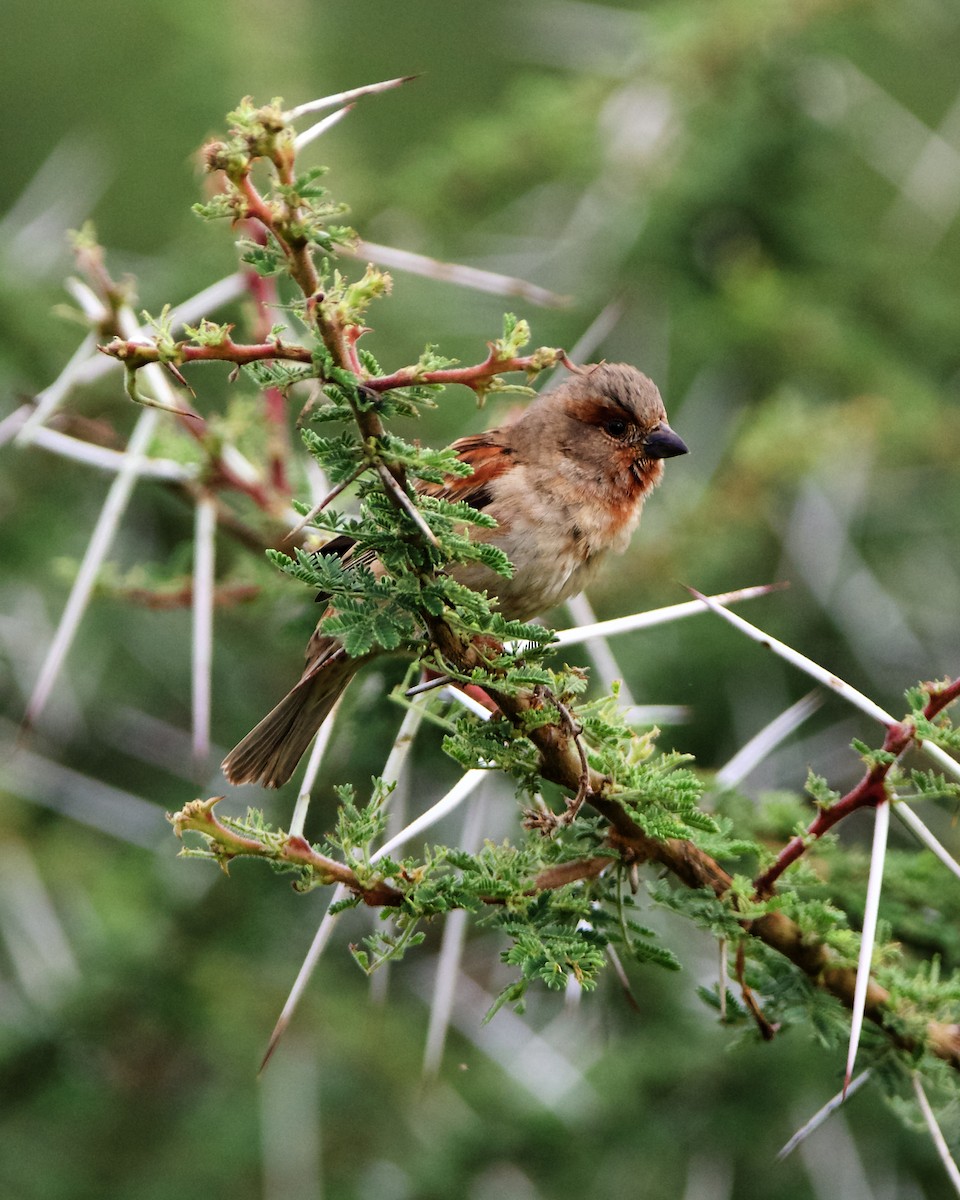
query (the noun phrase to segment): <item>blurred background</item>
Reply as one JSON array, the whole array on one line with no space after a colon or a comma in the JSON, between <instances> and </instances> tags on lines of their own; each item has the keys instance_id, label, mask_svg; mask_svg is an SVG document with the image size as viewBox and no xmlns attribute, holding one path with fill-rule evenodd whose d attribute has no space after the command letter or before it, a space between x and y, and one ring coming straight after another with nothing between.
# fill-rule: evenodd
<instances>
[{"instance_id":1,"label":"blurred background","mask_svg":"<svg viewBox=\"0 0 960 1200\"><path fill-rule=\"evenodd\" d=\"M83 335L64 312L69 230L92 217L115 276L135 275L140 305L155 313L235 269L231 232L189 212L202 188L193 153L243 95L294 103L400 74L421 76L403 89L367 99L310 151L365 239L524 278L572 299L555 309L394 271L394 298L371 311L370 347L388 369L414 361L427 341L466 363L478 360L509 309L531 321L535 345L590 346L589 357L632 361L655 379L691 455L671 463L629 556L603 577L589 599L602 617L678 602L686 583L708 592L785 579L791 586L742 611L899 714L905 686L958 671L960 592L960 307L960 11L947 0L671 0L631 5L550 0L476 5L304 0L68 4L6 0L0 58L4 159L0 183L0 422L59 375ZM163 814L224 787L215 769L197 779L190 766L190 611L131 604L124 589L189 575L193 513L159 483L138 485L104 577L34 738L13 754L14 735L110 482L103 471L9 442L0 449L0 1189L11 1198L175 1196L519 1200L575 1194L675 1198L943 1197L952 1193L925 1135L905 1127L869 1088L782 1165L775 1151L839 1087L842 1064L798 1028L764 1046L719 1028L695 988L716 978L715 947L650 913L685 961L682 974L634 970L635 1014L613 980L589 998L533 996L526 1015L480 1018L506 977L496 942L470 932L445 1052L425 1049L440 932L371 988L346 953L367 926L359 915L343 922L269 1071L255 1076L268 1036L325 908L323 894L300 897L258 864L238 864L229 879L207 864L181 861ZM713 773L810 683L714 618L701 616L610 643L635 700L684 709L662 736ZM289 687L316 614L311 598L228 540L218 541L218 578L257 584L257 600L217 611L212 737L225 750ZM306 832L318 838L331 820L334 782L367 784L403 715L381 697L404 670L390 663L355 686L339 721ZM808 765L842 789L860 773L848 740L877 732L833 699L740 785L747 795L801 790ZM136 418L115 372L71 399L72 432L120 446ZM479 413L467 392L451 392L416 434L439 445L502 417L506 399ZM457 778L428 731L414 749L410 803L427 804ZM508 837L516 819L510 794L491 782L483 799L481 831ZM262 803L270 820L287 825L294 797L231 793L231 812ZM217 412L230 389L224 370L191 377L204 412ZM956 853L960 840L946 812L928 817ZM435 836L459 838L462 816Z\"/></svg>"}]
</instances>

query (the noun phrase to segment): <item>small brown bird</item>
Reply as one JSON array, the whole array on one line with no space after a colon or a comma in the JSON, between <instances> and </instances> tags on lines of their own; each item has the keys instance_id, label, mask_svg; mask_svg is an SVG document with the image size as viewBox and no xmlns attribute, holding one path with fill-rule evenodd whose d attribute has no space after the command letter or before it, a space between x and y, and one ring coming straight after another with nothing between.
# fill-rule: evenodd
<instances>
[{"instance_id":1,"label":"small brown bird","mask_svg":"<svg viewBox=\"0 0 960 1200\"><path fill-rule=\"evenodd\" d=\"M460 459L474 468L467 478L451 477L442 485L423 484L420 491L454 501L463 501L497 519L496 529L471 529L471 537L493 543L505 552L515 568L511 578L504 578L479 563L452 566L454 579L474 589L487 591L507 619L528 620L585 588L609 551L623 552L638 522L644 500L663 476L663 459L687 453L687 446L669 427L660 393L651 380L628 364L603 364L580 369L556 388L538 397L515 422L453 443ZM366 659L349 658L338 639L322 634L318 627L306 648L306 667L299 682L230 753L221 765L230 783L259 782L270 788L284 785L345 687Z\"/></svg>"}]
</instances>

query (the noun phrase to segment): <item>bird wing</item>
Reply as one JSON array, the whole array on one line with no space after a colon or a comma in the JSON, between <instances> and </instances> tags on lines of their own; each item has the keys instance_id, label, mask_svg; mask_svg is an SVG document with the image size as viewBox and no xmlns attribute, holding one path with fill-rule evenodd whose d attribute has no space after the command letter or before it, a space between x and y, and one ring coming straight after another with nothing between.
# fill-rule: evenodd
<instances>
[{"instance_id":1,"label":"bird wing","mask_svg":"<svg viewBox=\"0 0 960 1200\"><path fill-rule=\"evenodd\" d=\"M473 467L473 473L467 477L449 476L440 484L421 482L418 486L418 492L453 502L463 502L480 511L486 508L492 500L491 481L509 468L513 452L512 448L504 444L498 435L500 431L489 431L459 439L452 446L460 460Z\"/></svg>"},{"instance_id":2,"label":"bird wing","mask_svg":"<svg viewBox=\"0 0 960 1200\"><path fill-rule=\"evenodd\" d=\"M498 438L499 431L494 430L465 437L453 443L452 447L457 453L458 458L473 468L473 473L465 477L448 475L441 484L418 480L415 489L423 494L454 502L463 502L481 512L492 500L490 485L493 479L509 468L513 450ZM315 553L340 557L346 566L365 566L372 569L376 561L376 553L369 548L361 552L354 552L355 539L345 534L333 538ZM315 602L327 604L329 594L318 592Z\"/></svg>"}]
</instances>

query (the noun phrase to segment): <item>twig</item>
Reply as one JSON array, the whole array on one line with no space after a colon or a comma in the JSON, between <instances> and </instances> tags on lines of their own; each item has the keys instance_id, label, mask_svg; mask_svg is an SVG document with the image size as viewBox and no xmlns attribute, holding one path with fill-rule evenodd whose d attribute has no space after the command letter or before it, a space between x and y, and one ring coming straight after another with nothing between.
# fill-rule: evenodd
<instances>
[{"instance_id":1,"label":"twig","mask_svg":"<svg viewBox=\"0 0 960 1200\"><path fill-rule=\"evenodd\" d=\"M226 362L241 366L263 361L289 361L309 365L312 361L311 351L305 346L274 339L251 343L237 343L228 336L218 343L199 345L185 341L176 344L173 361L178 365L211 362ZM143 340L142 331L116 338L98 348L106 356L121 362L131 369L139 370L146 365L163 361L165 355L154 341Z\"/></svg>"},{"instance_id":2,"label":"twig","mask_svg":"<svg viewBox=\"0 0 960 1200\"><path fill-rule=\"evenodd\" d=\"M772 1041L778 1029L768 1021L753 991L745 981L745 955L744 944L742 940L738 943L736 954L735 963L736 976L741 989L741 994L745 1005L752 1016L764 1041Z\"/></svg>"},{"instance_id":3,"label":"twig","mask_svg":"<svg viewBox=\"0 0 960 1200\"><path fill-rule=\"evenodd\" d=\"M684 839L658 840L648 837L616 800L606 794L606 781L591 770L589 803L610 822L609 840L612 847L637 859L660 863L688 887L708 889L721 899L728 893L734 880L715 860ZM745 924L745 930L792 961L820 986L852 1008L857 972L837 964L830 949L805 937L796 923L779 911L772 911ZM541 753L540 775L575 792L578 788L582 767L577 752L554 726L540 726L526 732ZM889 1023L891 995L873 980L867 986L865 1016L880 1025L893 1043L905 1049L916 1048L916 1039ZM926 1048L955 1067L960 1067L960 1032L955 1025L930 1020L925 1029ZM493 693L506 717L523 729L525 713L531 706L530 696ZM941 692L937 703L942 703L946 695Z\"/></svg>"},{"instance_id":4,"label":"twig","mask_svg":"<svg viewBox=\"0 0 960 1200\"><path fill-rule=\"evenodd\" d=\"M262 391L264 415L268 427L266 451L271 485L280 494L288 496L290 492L287 469L291 448L287 417L287 400L281 389L273 385L266 385ZM268 339L274 326L274 311L279 303L276 281L273 276L263 276L251 267L244 272L248 292L254 304L253 336L260 340ZM268 240L266 230L257 222L248 222L251 239L264 246Z\"/></svg>"},{"instance_id":5,"label":"twig","mask_svg":"<svg viewBox=\"0 0 960 1200\"><path fill-rule=\"evenodd\" d=\"M460 384L482 393L493 379L501 373L537 372L559 361L573 370L573 365L562 350L553 351L551 360L541 352L527 356L500 358L492 348L487 359L480 363L467 367L444 368L425 372L418 367L407 367L388 375L366 377L363 385L373 392L381 393L400 387L428 384Z\"/></svg>"},{"instance_id":6,"label":"twig","mask_svg":"<svg viewBox=\"0 0 960 1200\"><path fill-rule=\"evenodd\" d=\"M757 896L763 897L770 894L776 881L787 867L799 858L810 844L855 809L882 803L887 799L886 781L891 769L909 747L915 743L956 777L960 777L960 764L938 746L924 739L917 738L911 721L898 722L871 700L803 655L766 634L737 615L729 612L712 598L695 593L705 605L753 639L830 687L887 727L882 749L889 758L870 767L857 786L828 808L821 809L803 836L795 836L783 847L774 863L756 879ZM931 691L923 713L930 721L960 696L960 679ZM912 812L906 823L917 830L922 823Z\"/></svg>"},{"instance_id":7,"label":"twig","mask_svg":"<svg viewBox=\"0 0 960 1200\"><path fill-rule=\"evenodd\" d=\"M395 906L401 902L402 894L383 880L375 880L368 885L361 883L352 868L316 851L303 837L288 834L280 841L247 836L221 823L214 812L215 806L223 800L222 796L190 802L178 812L168 817L177 836L182 838L184 831L196 832L210 839L213 853L225 871L229 862L236 857L256 857L307 868L325 883L340 883L373 906Z\"/></svg>"},{"instance_id":8,"label":"twig","mask_svg":"<svg viewBox=\"0 0 960 1200\"><path fill-rule=\"evenodd\" d=\"M73 357L54 382L36 396L36 411L44 410L44 420L55 411L69 392L77 387L94 382L116 367L116 359L102 355L91 335L89 342L89 356L81 360L79 353ZM238 271L203 289L170 310L167 316L171 329L200 320L204 316L231 302L244 292L244 275ZM125 337L135 342L149 335L149 326L141 326L134 320L132 328L125 332ZM28 444L39 425L31 423L29 430L23 431L23 442Z\"/></svg>"},{"instance_id":9,"label":"twig","mask_svg":"<svg viewBox=\"0 0 960 1200\"><path fill-rule=\"evenodd\" d=\"M581 769L577 791L572 801L568 802L566 810L561 819L562 823L567 824L572 823L589 794L590 770L584 746L581 739L582 729L575 720L568 707L558 699L554 697L553 702L557 708L574 742L579 756Z\"/></svg>"},{"instance_id":10,"label":"twig","mask_svg":"<svg viewBox=\"0 0 960 1200\"><path fill-rule=\"evenodd\" d=\"M904 722L892 722L888 725L882 748L885 758L870 765L856 786L827 808L821 808L803 835L796 835L783 847L774 862L755 880L758 897L769 896L776 882L786 869L804 853L811 843L820 837L850 813L860 808L881 805L888 800L888 778L892 769L914 742L928 749L930 744L916 738L914 726L908 717ZM960 695L960 679L932 693L924 709L924 716L930 720Z\"/></svg>"},{"instance_id":11,"label":"twig","mask_svg":"<svg viewBox=\"0 0 960 1200\"><path fill-rule=\"evenodd\" d=\"M347 896L347 888L339 884L335 889L325 914L320 923L310 947L300 968L269 1039L259 1070L263 1071L287 1028L333 931L337 916L330 911ZM401 776L415 736L423 717L423 705L413 705L407 712L395 738L394 743L383 769L382 778L386 783L397 783Z\"/></svg>"}]
</instances>

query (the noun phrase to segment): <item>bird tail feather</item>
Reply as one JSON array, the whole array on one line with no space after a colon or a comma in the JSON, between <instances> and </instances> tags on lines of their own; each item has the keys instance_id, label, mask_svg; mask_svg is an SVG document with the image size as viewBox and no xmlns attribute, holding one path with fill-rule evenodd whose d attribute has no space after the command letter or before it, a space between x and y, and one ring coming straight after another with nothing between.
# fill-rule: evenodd
<instances>
[{"instance_id":1,"label":"bird tail feather","mask_svg":"<svg viewBox=\"0 0 960 1200\"><path fill-rule=\"evenodd\" d=\"M288 781L313 738L324 722L360 664L340 651L324 661L317 670L306 675L223 760L222 769L231 784L258 783L270 788L278 788Z\"/></svg>"}]
</instances>

